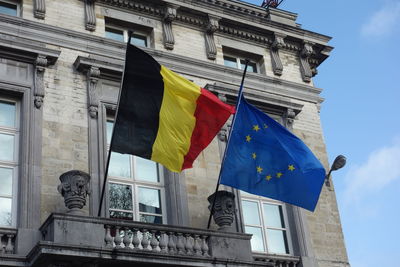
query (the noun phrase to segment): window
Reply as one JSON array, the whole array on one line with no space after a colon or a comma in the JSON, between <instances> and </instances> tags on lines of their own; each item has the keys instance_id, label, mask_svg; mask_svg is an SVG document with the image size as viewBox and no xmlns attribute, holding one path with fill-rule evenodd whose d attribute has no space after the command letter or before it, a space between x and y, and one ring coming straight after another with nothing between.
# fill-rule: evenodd
<instances>
[{"instance_id":1,"label":"window","mask_svg":"<svg viewBox=\"0 0 400 267\"><path fill-rule=\"evenodd\" d=\"M125 26L121 26L111 23L107 23L108 20L106 20L105 35L105 37L111 39L122 42L127 42L128 40L128 30L132 30L133 32L132 36L131 37L131 44L141 47L148 47L149 45L149 34L145 31L133 29L133 27Z\"/></svg>"},{"instance_id":2,"label":"window","mask_svg":"<svg viewBox=\"0 0 400 267\"><path fill-rule=\"evenodd\" d=\"M153 161L130 155L112 152L110 161L108 182L109 186L109 214L111 218L116 218L120 219L133 220L150 223L166 223L164 201L165 197L163 176L161 166ZM106 123L108 151L111 138L113 125L113 121L110 117Z\"/></svg>"},{"instance_id":3,"label":"window","mask_svg":"<svg viewBox=\"0 0 400 267\"><path fill-rule=\"evenodd\" d=\"M272 254L289 254L287 222L287 218L285 213L284 206L282 203L265 198L256 196L241 191L242 197L241 203L243 212L245 232L253 235L251 241L252 250L255 252L266 252Z\"/></svg>"},{"instance_id":4,"label":"window","mask_svg":"<svg viewBox=\"0 0 400 267\"><path fill-rule=\"evenodd\" d=\"M230 67L237 68L243 70L244 70L245 66L245 59L243 58L228 56L224 56L224 65ZM248 66L247 71L249 72L258 73L257 66L257 65L255 62L251 61L248 64Z\"/></svg>"},{"instance_id":5,"label":"window","mask_svg":"<svg viewBox=\"0 0 400 267\"><path fill-rule=\"evenodd\" d=\"M16 194L18 171L18 152L19 130L18 107L18 103L12 100L0 97L0 174L0 227L8 227L15 226L16 222Z\"/></svg>"},{"instance_id":6,"label":"window","mask_svg":"<svg viewBox=\"0 0 400 267\"><path fill-rule=\"evenodd\" d=\"M0 1L0 14L4 14L13 16L17 16L18 14L18 5L12 1L6 1L2 0L4 1Z\"/></svg>"}]
</instances>

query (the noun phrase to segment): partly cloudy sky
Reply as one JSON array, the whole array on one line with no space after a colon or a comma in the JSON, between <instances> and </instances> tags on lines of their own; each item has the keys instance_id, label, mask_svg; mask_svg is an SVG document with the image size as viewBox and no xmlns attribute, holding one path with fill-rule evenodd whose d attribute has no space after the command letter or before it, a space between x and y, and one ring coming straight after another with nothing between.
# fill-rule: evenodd
<instances>
[{"instance_id":1,"label":"partly cloudy sky","mask_svg":"<svg viewBox=\"0 0 400 267\"><path fill-rule=\"evenodd\" d=\"M388 1L390 2L383 3L382 7L381 7L369 17L365 24L362 26L361 33L365 36L375 37L387 35L394 32L399 33L400 23L400 1Z\"/></svg>"}]
</instances>

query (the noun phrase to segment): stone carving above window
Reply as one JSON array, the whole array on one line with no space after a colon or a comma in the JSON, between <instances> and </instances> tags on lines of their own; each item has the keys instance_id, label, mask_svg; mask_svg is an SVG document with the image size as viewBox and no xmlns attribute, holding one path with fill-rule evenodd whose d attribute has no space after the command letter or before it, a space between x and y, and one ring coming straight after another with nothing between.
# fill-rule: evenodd
<instances>
[{"instance_id":1,"label":"stone carving above window","mask_svg":"<svg viewBox=\"0 0 400 267\"><path fill-rule=\"evenodd\" d=\"M48 61L45 55L38 55L35 62L36 69L35 73L35 77L34 98L34 104L36 108L40 109L43 103L44 95L45 97L44 82L44 76L45 68L48 64Z\"/></svg>"},{"instance_id":2,"label":"stone carving above window","mask_svg":"<svg viewBox=\"0 0 400 267\"><path fill-rule=\"evenodd\" d=\"M86 30L93 31L95 31L96 27L96 23L95 4L95 0L85 0L85 26Z\"/></svg>"},{"instance_id":3,"label":"stone carving above window","mask_svg":"<svg viewBox=\"0 0 400 267\"><path fill-rule=\"evenodd\" d=\"M97 85L100 75L100 69L97 67L91 66L88 71L87 74L87 79L88 87L87 85L88 95L88 108L89 114L91 118L95 119L97 118L98 110L98 100Z\"/></svg>"},{"instance_id":4,"label":"stone carving above window","mask_svg":"<svg viewBox=\"0 0 400 267\"><path fill-rule=\"evenodd\" d=\"M306 82L311 82L312 72L310 65L309 60L313 52L312 44L308 42L305 42L302 49L300 53L300 69L303 81Z\"/></svg>"},{"instance_id":5,"label":"stone carving above window","mask_svg":"<svg viewBox=\"0 0 400 267\"><path fill-rule=\"evenodd\" d=\"M272 66L274 74L279 76L282 75L283 69L283 65L280 58L279 51L281 49L284 47L285 43L284 41L285 35L283 35L275 33L275 35L274 33L275 39L271 46L270 52L271 54Z\"/></svg>"},{"instance_id":6,"label":"stone carving above window","mask_svg":"<svg viewBox=\"0 0 400 267\"><path fill-rule=\"evenodd\" d=\"M163 22L163 38L164 46L166 49L173 50L175 42L174 37L174 35L172 29L172 22L176 19L178 6L174 5L167 5L165 9L165 12Z\"/></svg>"},{"instance_id":7,"label":"stone carving above window","mask_svg":"<svg viewBox=\"0 0 400 267\"><path fill-rule=\"evenodd\" d=\"M206 51L208 59L215 60L216 58L217 52L217 48L215 43L214 34L218 29L219 27L219 23L220 17L219 17L208 15L209 21L207 25L205 37L206 43Z\"/></svg>"},{"instance_id":8,"label":"stone carving above window","mask_svg":"<svg viewBox=\"0 0 400 267\"><path fill-rule=\"evenodd\" d=\"M40 19L44 19L45 17L46 9L45 4L45 0L34 0L34 17Z\"/></svg>"}]
</instances>

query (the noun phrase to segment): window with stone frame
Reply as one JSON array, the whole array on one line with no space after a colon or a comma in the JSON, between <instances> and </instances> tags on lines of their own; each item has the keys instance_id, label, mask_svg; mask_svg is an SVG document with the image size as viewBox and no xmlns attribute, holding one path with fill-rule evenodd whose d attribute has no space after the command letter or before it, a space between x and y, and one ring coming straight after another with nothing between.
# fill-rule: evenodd
<instances>
[{"instance_id":1,"label":"window with stone frame","mask_svg":"<svg viewBox=\"0 0 400 267\"><path fill-rule=\"evenodd\" d=\"M249 60L247 71L249 73L263 73L263 59L262 55L260 55L224 46L223 49L223 55L224 65L228 67L236 68L237 69L244 70L245 66L246 59Z\"/></svg>"},{"instance_id":2,"label":"window with stone frame","mask_svg":"<svg viewBox=\"0 0 400 267\"><path fill-rule=\"evenodd\" d=\"M15 227L16 223L16 217L18 173L19 162L18 157L19 131L19 103L15 98L4 97L0 95L0 173L0 227Z\"/></svg>"},{"instance_id":3,"label":"window with stone frame","mask_svg":"<svg viewBox=\"0 0 400 267\"><path fill-rule=\"evenodd\" d=\"M131 44L140 47L150 47L150 30L143 27L139 25L136 25L120 21L113 19L106 18L105 23L105 37L111 39L122 42L127 42L129 37L128 36L128 31L132 31Z\"/></svg>"},{"instance_id":4,"label":"window with stone frame","mask_svg":"<svg viewBox=\"0 0 400 267\"><path fill-rule=\"evenodd\" d=\"M110 218L132 220L150 223L166 224L166 218L164 180L162 166L152 161L128 154L120 154L112 151L110 162L108 178L109 194L109 214ZM113 125L113 116L108 115L106 124L107 140L107 149L109 152Z\"/></svg>"},{"instance_id":5,"label":"window with stone frame","mask_svg":"<svg viewBox=\"0 0 400 267\"><path fill-rule=\"evenodd\" d=\"M224 65L229 67L236 68L242 70L244 70L245 66L245 63L246 59L244 58L239 57L231 55L224 55ZM259 72L258 70L257 63L253 61L250 60L248 64L247 72L257 73Z\"/></svg>"},{"instance_id":6,"label":"window with stone frame","mask_svg":"<svg viewBox=\"0 0 400 267\"><path fill-rule=\"evenodd\" d=\"M14 16L19 16L19 11L20 7L19 6L19 2L11 0L0 0L0 14L4 14Z\"/></svg>"}]
</instances>

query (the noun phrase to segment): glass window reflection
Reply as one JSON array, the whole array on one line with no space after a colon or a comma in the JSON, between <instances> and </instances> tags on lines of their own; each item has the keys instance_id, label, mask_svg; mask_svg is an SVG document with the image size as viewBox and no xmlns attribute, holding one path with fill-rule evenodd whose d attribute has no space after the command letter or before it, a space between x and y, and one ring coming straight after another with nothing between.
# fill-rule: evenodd
<instances>
[{"instance_id":1,"label":"glass window reflection","mask_svg":"<svg viewBox=\"0 0 400 267\"><path fill-rule=\"evenodd\" d=\"M15 123L16 107L14 103L4 102L5 101L0 101L0 126L11 127L15 127Z\"/></svg>"},{"instance_id":2,"label":"glass window reflection","mask_svg":"<svg viewBox=\"0 0 400 267\"><path fill-rule=\"evenodd\" d=\"M285 231L279 230L267 229L266 236L267 234L267 239L268 249L270 253L284 254L288 253L286 234L286 232Z\"/></svg>"},{"instance_id":3,"label":"glass window reflection","mask_svg":"<svg viewBox=\"0 0 400 267\"><path fill-rule=\"evenodd\" d=\"M154 189L149 188L139 187L139 210L140 212L153 213L160 214L162 213L161 209L160 200L160 190Z\"/></svg>"},{"instance_id":4,"label":"glass window reflection","mask_svg":"<svg viewBox=\"0 0 400 267\"><path fill-rule=\"evenodd\" d=\"M0 168L0 196L12 196L12 184L13 170L8 168Z\"/></svg>"},{"instance_id":5,"label":"glass window reflection","mask_svg":"<svg viewBox=\"0 0 400 267\"><path fill-rule=\"evenodd\" d=\"M9 161L13 161L14 159L14 135L0 134L0 160Z\"/></svg>"},{"instance_id":6,"label":"glass window reflection","mask_svg":"<svg viewBox=\"0 0 400 267\"><path fill-rule=\"evenodd\" d=\"M249 201L242 201L243 213L245 224L254 225L260 225L260 219L257 202Z\"/></svg>"},{"instance_id":7,"label":"glass window reflection","mask_svg":"<svg viewBox=\"0 0 400 267\"><path fill-rule=\"evenodd\" d=\"M158 173L157 163L154 162L143 158L137 157L135 157L136 163L136 179L139 180L151 182L159 182Z\"/></svg>"},{"instance_id":8,"label":"glass window reflection","mask_svg":"<svg viewBox=\"0 0 400 267\"><path fill-rule=\"evenodd\" d=\"M109 174L110 176L126 178L131 178L131 171L130 156L127 154L122 154L114 152L112 152L110 162L109 170Z\"/></svg>"},{"instance_id":9,"label":"glass window reflection","mask_svg":"<svg viewBox=\"0 0 400 267\"><path fill-rule=\"evenodd\" d=\"M132 195L132 187L129 185L110 183L109 186L110 203L109 204L111 209L129 210L133 210Z\"/></svg>"},{"instance_id":10,"label":"glass window reflection","mask_svg":"<svg viewBox=\"0 0 400 267\"><path fill-rule=\"evenodd\" d=\"M253 235L251 239L251 244L252 250L257 251L264 251L265 249L261 228L245 226L245 232Z\"/></svg>"},{"instance_id":11,"label":"glass window reflection","mask_svg":"<svg viewBox=\"0 0 400 267\"><path fill-rule=\"evenodd\" d=\"M11 226L12 222L11 212L11 208L12 202L10 198L4 198L0 197L0 226Z\"/></svg>"},{"instance_id":12,"label":"glass window reflection","mask_svg":"<svg viewBox=\"0 0 400 267\"><path fill-rule=\"evenodd\" d=\"M282 209L281 206L268 204L263 204L264 210L264 221L266 225L266 226L271 227L280 228L284 228L283 219Z\"/></svg>"}]
</instances>

